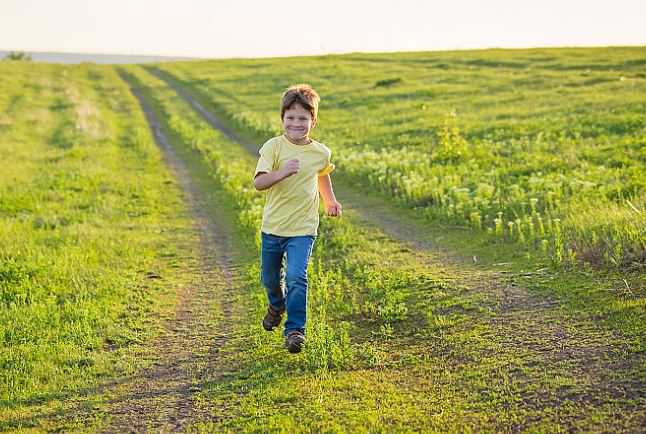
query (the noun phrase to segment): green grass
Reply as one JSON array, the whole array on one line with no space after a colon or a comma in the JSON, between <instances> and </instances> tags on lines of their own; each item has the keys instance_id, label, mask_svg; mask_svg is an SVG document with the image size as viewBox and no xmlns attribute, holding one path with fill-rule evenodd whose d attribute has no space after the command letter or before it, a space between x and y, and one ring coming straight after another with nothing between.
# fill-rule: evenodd
<instances>
[{"instance_id":1,"label":"green grass","mask_svg":"<svg viewBox=\"0 0 646 434\"><path fill-rule=\"evenodd\" d=\"M624 348L626 338L602 328L575 312L567 313L558 305L533 312L534 317L526 318L523 312L502 311L494 294L482 293L467 284L471 278L484 284L492 275L459 263L443 262L443 257L412 252L349 212L343 220L323 219L310 270L308 345L303 354L291 357L283 348L280 336L263 332L259 325L265 306L265 296L258 283L258 262L249 251L238 259L248 283L238 290L232 337L220 353L221 369L200 393L217 422L196 424L199 431L280 431L343 432L524 430L550 432L572 429L591 430L617 429L617 421L627 407L645 405L631 390L629 404L615 397L593 375L608 373L602 363L617 364L617 358L602 351L611 339L618 348ZM249 175L253 172L254 158L212 129L164 83L137 68L127 68L134 82L145 89L168 133L179 148L194 149L204 172L211 175L214 187L222 190L221 206L232 203L245 245L257 245L262 196L252 190ZM554 333L572 336L566 347L572 354L569 360L540 350L552 347ZM619 367L625 377L640 382L644 374ZM621 421L623 429L639 426L639 416ZM636 349L628 347L626 354L635 354Z\"/></svg>"},{"instance_id":2,"label":"green grass","mask_svg":"<svg viewBox=\"0 0 646 434\"><path fill-rule=\"evenodd\" d=\"M536 256L549 255L556 265L572 266L585 263L624 270L643 269L646 247L645 127L641 119L646 105L646 78L642 71L646 56L644 47L624 48L503 50L348 55L252 60L204 61L159 65L205 100L213 102L232 124L256 137L269 137L281 131L277 107L281 93L289 84L307 81L323 95L317 137L334 148L337 165L355 185L378 190L413 207L423 208L430 219L464 224L507 242L529 246Z\"/></svg>"},{"instance_id":3,"label":"green grass","mask_svg":"<svg viewBox=\"0 0 646 434\"><path fill-rule=\"evenodd\" d=\"M258 280L259 223L265 198L251 186L255 158L214 130L166 85L139 66L124 67L129 81L140 88L162 122L163 129L210 198L206 208L235 239L233 255L236 276L227 342L219 348L195 401L211 416L211 421L191 421L189 429L200 432L494 432L638 431L645 424L644 292L640 253L643 186L643 123L636 121L643 110L643 48L522 50L332 56L310 58L181 63L160 65L255 143L277 132L278 95L291 82L309 81L324 95L318 137L334 149L339 193L367 208L378 205L430 245L450 247L450 251L416 250L390 237L350 208L341 219L323 218L310 267L309 319L305 352L295 356L284 351L279 333L265 333L259 325L267 302ZM160 158L138 104L112 67L0 63L0 157L7 168L0 175L0 385L0 431L94 431L104 427L111 386L146 366L152 340L176 306L175 290L188 281L197 261L196 238L176 184ZM597 240L587 258L572 242L586 242L594 231ZM545 237L532 235L543 220Z\"/></svg>"},{"instance_id":4,"label":"green grass","mask_svg":"<svg viewBox=\"0 0 646 434\"><path fill-rule=\"evenodd\" d=\"M163 318L173 314L176 286L187 279L185 268L195 257L195 238L176 183L164 165L150 135L144 119L128 89L111 68L87 65L75 67L1 62L0 69L3 79L0 100L0 151L3 164L0 185L0 430L70 428L82 408L100 408L105 397L99 386L119 375L127 374L142 366L141 345L159 332ZM88 429L96 421L86 420L79 423Z\"/></svg>"},{"instance_id":5,"label":"green grass","mask_svg":"<svg viewBox=\"0 0 646 434\"><path fill-rule=\"evenodd\" d=\"M633 339L635 348L643 347L645 312L644 301L646 286L641 259L646 225L640 220L646 213L635 211L631 206L600 202L593 206L585 205L587 189L566 206L577 211L569 222L569 228L602 239L603 229L631 239L636 256L621 267L616 264L604 267L599 257L577 257L574 251L567 252L567 247L577 239L567 237L564 221L548 213L544 219L529 200L524 205L529 215L509 222L496 216L492 231L485 230L484 223L480 220L481 231L473 221L444 215L442 209L434 204L421 206L403 196L393 199L393 193L382 187L391 179L396 178L406 182L407 177L423 181L430 179L412 169L419 156L393 150L393 159L386 161L377 169L370 164L376 151L354 148L346 142L332 143L334 159L342 161L333 177L345 187L339 197L350 193L355 201L372 196L375 200L366 202L364 206L380 206L384 199L400 209L392 219L401 219L401 224L416 227L419 235L432 245L441 245L460 255L463 262L472 262L473 256L486 269L512 273L517 282L549 297L555 297L576 315L585 315L613 329L617 327ZM239 121L261 115L271 108L266 104L276 86L265 82L266 88L261 88L264 79L246 74L251 70L271 69L271 75L283 72L289 76L287 66L292 59L267 59L263 60L177 63L162 65L162 70L172 72L163 76L170 80L178 80L206 107L218 113L239 129L249 142L261 143L266 139L260 133L275 134L276 130L260 128L258 123ZM457 178L457 172L478 174L477 167L440 166L449 171L446 182L450 184ZM570 50L545 50L560 53L560 61L573 67L578 62ZM613 49L619 69L624 66L620 56L634 55L642 51ZM527 152L534 152L539 158L551 158L550 153L539 147L532 149L528 141ZM541 230L538 224L527 225L531 222L543 222L545 232L552 232L546 244L541 242ZM387 122L400 115L395 111L375 112ZM304 65L322 64L321 58L297 58ZM324 57L329 60L351 63L355 60L353 56ZM401 68L413 73L420 64L402 61ZM512 50L492 53L503 56L514 56L519 54ZM526 166L536 164L533 159L527 156L525 161L515 162ZM579 53L586 58L599 50L583 50ZM457 189L451 194L469 197L463 189ZM632 171L638 182L644 182L640 172ZM481 52L466 52L464 56L482 56ZM314 83L321 77L314 72L309 79ZM640 99L639 95L629 94L624 99ZM252 82L253 92L241 85ZM329 129L324 132L334 138L335 131ZM430 57L450 53L427 53ZM362 189L360 196L353 192L357 187ZM605 239L611 246L613 234ZM258 112L252 112L246 107L257 107ZM537 175L528 167L531 179ZM196 79L207 72L208 78ZM617 145L616 153L622 152L622 147ZM296 72L301 68L300 63L294 67ZM273 97L274 104L279 97L279 93ZM535 188L539 189L546 186L540 183ZM339 83L341 90L348 83ZM533 235L526 229L533 226ZM321 117L327 116L322 107ZM454 134L450 127L445 133ZM525 231L518 230L524 223ZM520 233L525 241L519 242ZM562 254L560 261L555 254ZM603 227L597 233L595 227ZM623 254L617 250L617 258ZM555 207L554 212L563 212ZM558 241L561 247L555 250Z\"/></svg>"}]
</instances>

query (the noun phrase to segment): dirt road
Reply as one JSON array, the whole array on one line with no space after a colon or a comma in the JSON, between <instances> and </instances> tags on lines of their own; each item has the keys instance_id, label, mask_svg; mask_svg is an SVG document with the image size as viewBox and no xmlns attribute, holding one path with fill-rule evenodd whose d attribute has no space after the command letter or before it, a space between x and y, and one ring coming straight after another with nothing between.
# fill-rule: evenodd
<instances>
[{"instance_id":1,"label":"dirt road","mask_svg":"<svg viewBox=\"0 0 646 434\"><path fill-rule=\"evenodd\" d=\"M111 424L107 432L180 432L186 424L198 420L208 420L208 412L203 408L198 409L194 404L194 393L199 391L203 380L217 375L216 367L219 350L227 340L231 329L230 318L232 309L230 295L235 282L231 251L230 231L224 226L224 221L206 205L207 195L194 179L185 163L176 153L168 139L162 132L159 122L138 88L130 88L139 101L159 147L162 151L166 162L178 180L194 220L200 241L200 267L193 270L195 278L191 284L179 289L179 302L175 318L168 322L162 335L151 345L153 349L150 355L153 361L150 367L124 382L114 392L118 397L110 403L109 412Z\"/></svg>"}]
</instances>

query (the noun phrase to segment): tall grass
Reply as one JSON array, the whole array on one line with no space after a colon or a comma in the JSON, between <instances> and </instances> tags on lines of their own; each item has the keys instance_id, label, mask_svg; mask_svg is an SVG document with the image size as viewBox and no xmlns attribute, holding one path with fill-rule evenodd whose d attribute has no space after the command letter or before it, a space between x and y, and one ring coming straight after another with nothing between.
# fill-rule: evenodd
<instances>
[{"instance_id":1,"label":"tall grass","mask_svg":"<svg viewBox=\"0 0 646 434\"><path fill-rule=\"evenodd\" d=\"M645 261L646 215L644 208L646 189L644 143L646 128L640 117L646 107L646 78L641 70L645 48L630 48L499 50L465 52L373 54L276 59L215 61L163 64L159 66L206 100L212 100L236 126L260 137L279 132L276 102L283 88L294 82L309 82L323 94L318 134L321 140L334 146L339 169L357 185L382 192L423 210L431 219L439 218L491 233L493 239L521 244L538 253L548 253L557 265L573 265L582 262L621 268L641 267ZM578 209L595 209L603 229L578 213ZM627 219L616 219L617 213L631 217Z\"/></svg>"}]
</instances>

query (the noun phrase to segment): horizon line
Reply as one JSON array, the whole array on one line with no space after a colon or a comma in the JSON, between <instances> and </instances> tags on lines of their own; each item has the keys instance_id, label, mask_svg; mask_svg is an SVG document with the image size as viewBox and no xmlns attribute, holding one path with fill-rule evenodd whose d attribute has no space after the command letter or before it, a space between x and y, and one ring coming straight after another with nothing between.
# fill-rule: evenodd
<instances>
[{"instance_id":1,"label":"horizon line","mask_svg":"<svg viewBox=\"0 0 646 434\"><path fill-rule=\"evenodd\" d=\"M372 50L360 51L355 50L351 51L333 51L322 53L294 54L258 55L246 55L222 57L210 56L177 55L173 54L135 54L111 52L104 52L45 50L11 49L0 48L0 52L23 52L27 54L51 54L74 55L112 56L129 57L160 58L170 58L190 60L233 60L237 59L274 58L308 57L359 54L413 53L477 51L496 50L530 50L534 49L603 48L646 48L646 42L642 43L633 43L614 45L584 45L586 44L526 46L494 46L461 48L422 49L416 50L390 50L376 51Z\"/></svg>"}]
</instances>

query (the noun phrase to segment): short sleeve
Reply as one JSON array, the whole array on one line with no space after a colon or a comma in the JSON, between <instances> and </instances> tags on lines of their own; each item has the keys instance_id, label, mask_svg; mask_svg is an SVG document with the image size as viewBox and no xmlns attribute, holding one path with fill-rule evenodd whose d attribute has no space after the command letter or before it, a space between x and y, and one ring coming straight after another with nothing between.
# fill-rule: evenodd
<instances>
[{"instance_id":1,"label":"short sleeve","mask_svg":"<svg viewBox=\"0 0 646 434\"><path fill-rule=\"evenodd\" d=\"M318 172L318 176L324 176L329 174L335 169L335 165L329 162L325 168Z\"/></svg>"},{"instance_id":2,"label":"short sleeve","mask_svg":"<svg viewBox=\"0 0 646 434\"><path fill-rule=\"evenodd\" d=\"M331 152L328 147L323 146L326 156L326 164L324 168L319 171L318 172L318 176L325 176L329 174L335 169L335 165L330 162L331 160Z\"/></svg>"},{"instance_id":3,"label":"short sleeve","mask_svg":"<svg viewBox=\"0 0 646 434\"><path fill-rule=\"evenodd\" d=\"M259 153L260 156L258 161L254 175L254 179L260 173L264 172L268 173L272 171L274 167L275 153L275 148L274 141L268 141L260 148Z\"/></svg>"}]
</instances>

